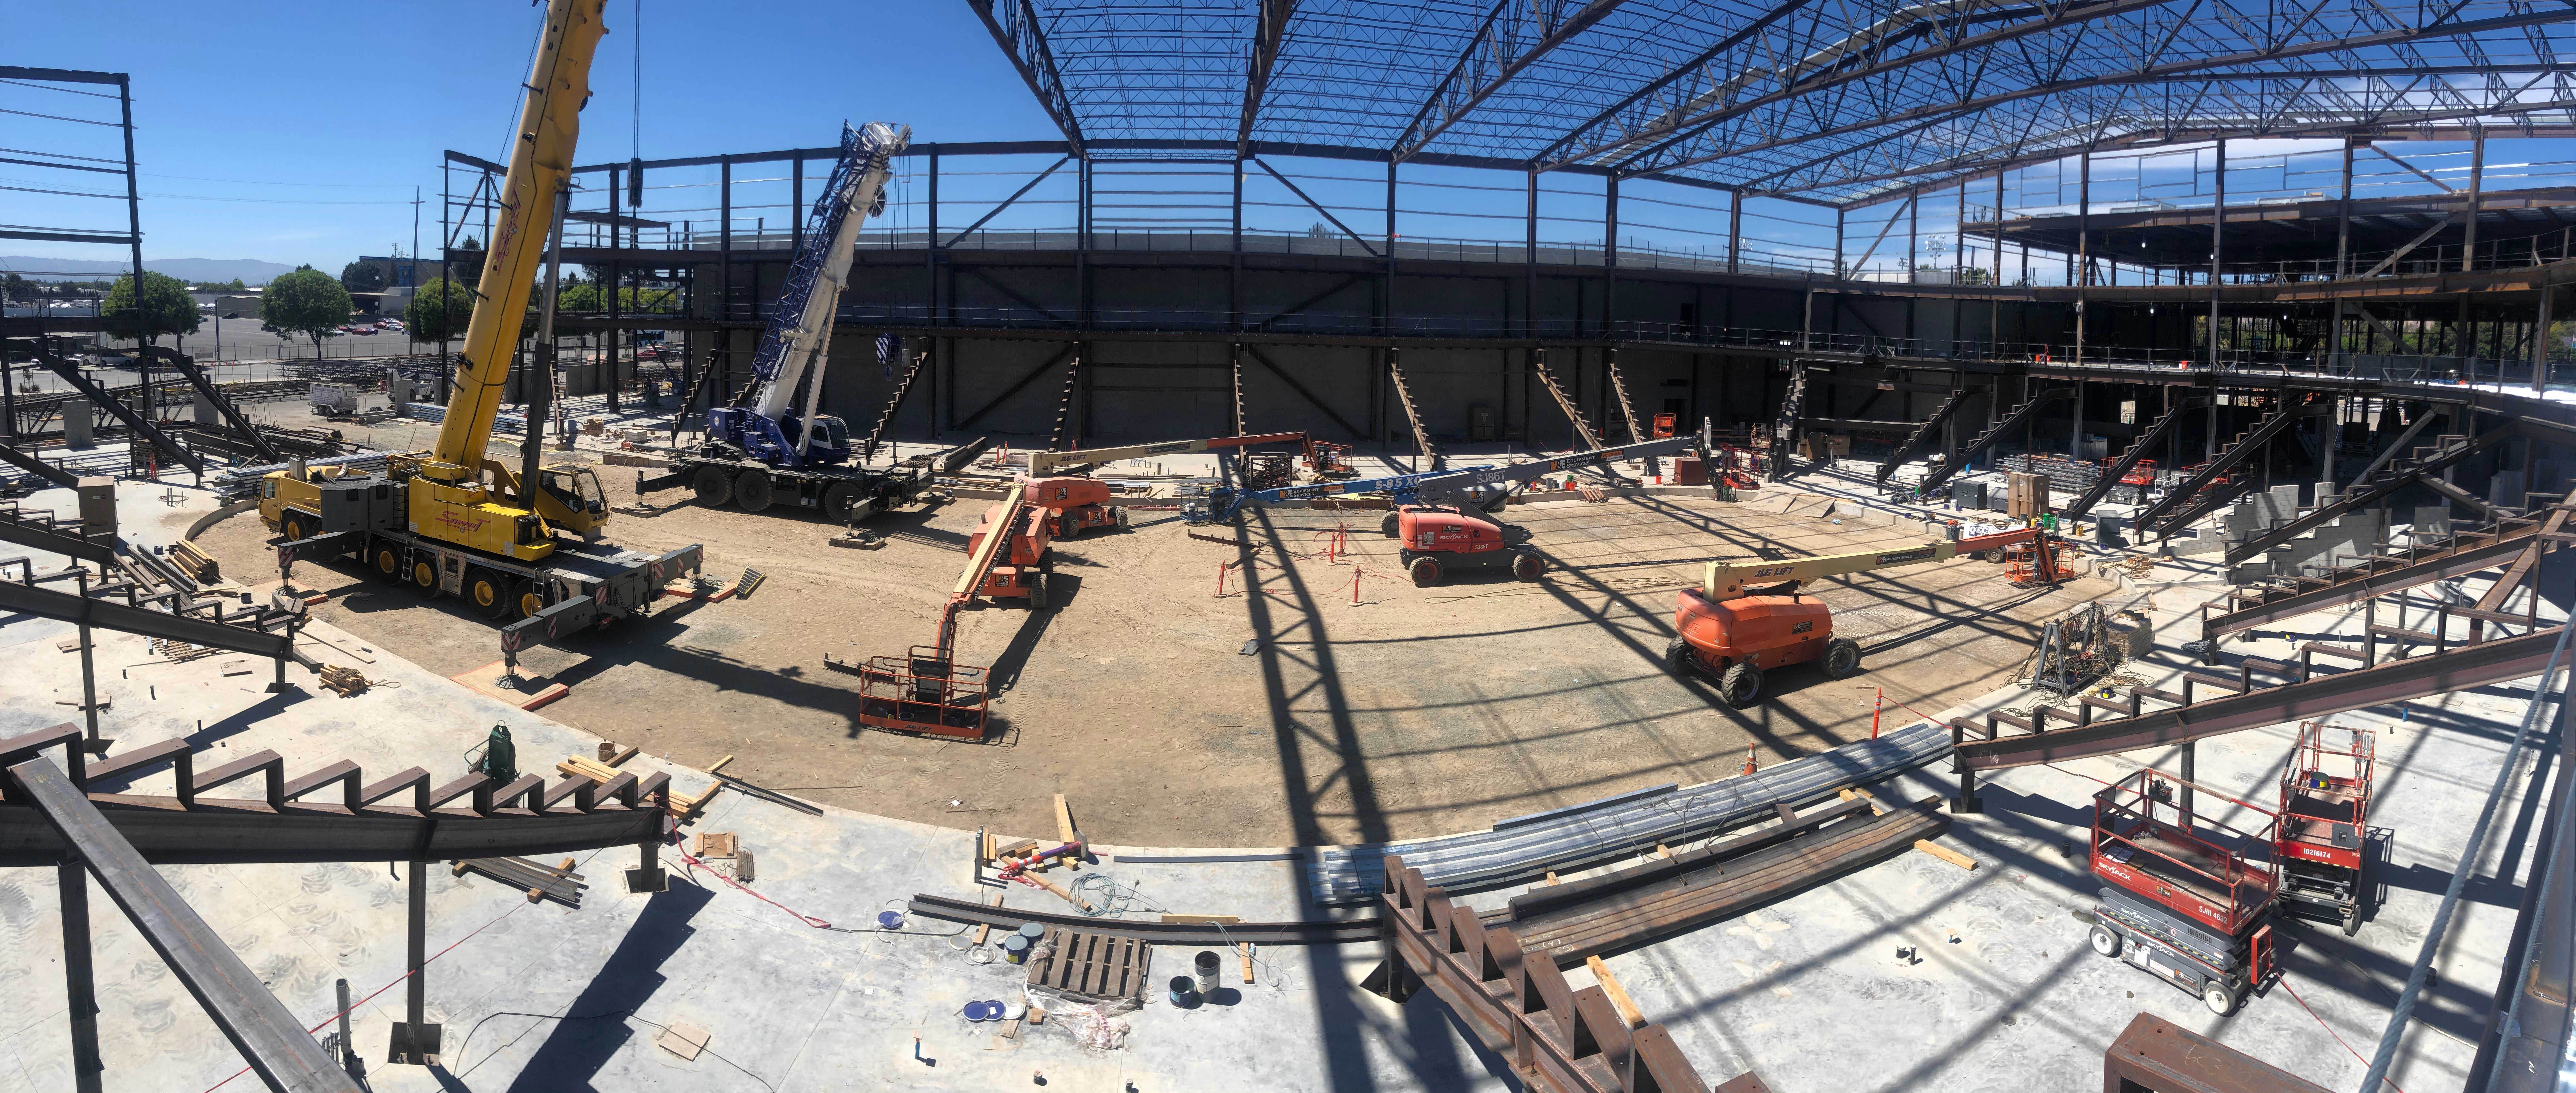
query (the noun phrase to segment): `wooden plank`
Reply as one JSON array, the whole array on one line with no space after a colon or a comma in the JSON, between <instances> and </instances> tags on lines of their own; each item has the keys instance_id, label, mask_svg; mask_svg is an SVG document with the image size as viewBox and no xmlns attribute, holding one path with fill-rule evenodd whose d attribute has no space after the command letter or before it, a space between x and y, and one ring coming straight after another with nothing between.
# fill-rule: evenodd
<instances>
[{"instance_id":1,"label":"wooden plank","mask_svg":"<svg viewBox=\"0 0 2576 1093\"><path fill-rule=\"evenodd\" d=\"M1642 1013L1615 978L1599 956L1586 956L1585 963L1622 1018L1630 1029L1642 1028L1647 1023Z\"/></svg>"},{"instance_id":2,"label":"wooden plank","mask_svg":"<svg viewBox=\"0 0 2576 1093\"><path fill-rule=\"evenodd\" d=\"M1247 985L1254 983L1254 943L1244 942L1237 945L1240 960L1241 982Z\"/></svg>"},{"instance_id":3,"label":"wooden plank","mask_svg":"<svg viewBox=\"0 0 2576 1093\"><path fill-rule=\"evenodd\" d=\"M1053 794L1053 809L1059 828L1059 842L1067 844L1079 841L1077 832L1071 817L1068 804L1064 793Z\"/></svg>"},{"instance_id":4,"label":"wooden plank","mask_svg":"<svg viewBox=\"0 0 2576 1093\"><path fill-rule=\"evenodd\" d=\"M1977 860L1939 845L1928 839L1915 840L1914 848L1968 871L1973 871L1979 866Z\"/></svg>"}]
</instances>

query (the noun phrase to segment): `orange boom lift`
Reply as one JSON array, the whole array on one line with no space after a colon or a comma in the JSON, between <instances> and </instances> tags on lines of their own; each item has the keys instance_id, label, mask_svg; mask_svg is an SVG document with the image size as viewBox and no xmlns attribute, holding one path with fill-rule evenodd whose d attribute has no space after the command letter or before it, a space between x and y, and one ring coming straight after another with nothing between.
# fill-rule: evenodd
<instances>
[{"instance_id":1,"label":"orange boom lift","mask_svg":"<svg viewBox=\"0 0 2576 1093\"><path fill-rule=\"evenodd\" d=\"M1051 539L1065 510L1102 504L1109 498L1107 483L1081 477L1056 477L1016 483L1003 500L989 508L968 543L968 559L941 612L933 645L914 645L902 656L877 656L856 663L825 658L828 668L861 676L860 723L876 728L977 740L985 735L989 668L955 663L954 644L958 613L977 597L1025 599L1036 611L1049 608L1052 579Z\"/></svg>"}]
</instances>

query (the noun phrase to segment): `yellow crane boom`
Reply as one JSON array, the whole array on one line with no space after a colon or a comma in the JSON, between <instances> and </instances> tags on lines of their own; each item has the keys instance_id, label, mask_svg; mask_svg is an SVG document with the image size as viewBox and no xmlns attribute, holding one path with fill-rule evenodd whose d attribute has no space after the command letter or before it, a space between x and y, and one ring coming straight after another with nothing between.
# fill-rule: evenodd
<instances>
[{"instance_id":1,"label":"yellow crane boom","mask_svg":"<svg viewBox=\"0 0 2576 1093\"><path fill-rule=\"evenodd\" d=\"M605 0L550 0L513 151L499 196L497 217L476 288L477 300L460 352L454 393L436 441L418 473L450 483L476 474L481 466L536 273L555 219L556 197L569 175L579 130L579 113L590 95L589 70L604 29Z\"/></svg>"}]
</instances>

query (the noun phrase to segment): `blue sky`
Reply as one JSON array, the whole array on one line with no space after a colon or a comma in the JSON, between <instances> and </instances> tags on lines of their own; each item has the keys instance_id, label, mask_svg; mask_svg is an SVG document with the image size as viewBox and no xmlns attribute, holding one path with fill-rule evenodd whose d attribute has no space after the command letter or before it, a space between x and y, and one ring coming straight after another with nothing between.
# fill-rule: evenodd
<instances>
[{"instance_id":1,"label":"blue sky","mask_svg":"<svg viewBox=\"0 0 2576 1093\"><path fill-rule=\"evenodd\" d=\"M0 4L0 64L125 72L133 75L139 156L147 258L253 258L336 270L359 253L380 254L411 239L413 185L425 191L424 217L435 220L442 149L500 158L541 15L524 0L366 0L356 3L273 2L251 5L88 1ZM1046 139L1057 135L968 6L948 0L905 3L705 3L664 0L637 0L611 0L579 151L584 163L635 153L637 44L642 51L642 156L647 158L831 144L843 119L908 121L921 139ZM0 113L0 147L119 157L114 129ZM117 202L0 191L0 222L121 229L124 209ZM0 84L0 109L113 120L114 101ZM0 185L122 192L122 178L0 164ZM110 247L4 240L0 254L119 259Z\"/></svg>"},{"instance_id":2,"label":"blue sky","mask_svg":"<svg viewBox=\"0 0 2576 1093\"><path fill-rule=\"evenodd\" d=\"M523 0L364 0L358 4L268 3L255 16L225 5L86 0L80 4L0 3L0 63L129 72L135 80L147 258L249 258L337 270L349 259L411 245L414 185L423 194L421 247L435 251L442 149L502 160L541 14ZM1051 140L1059 136L968 6L960 1L718 3L642 0L611 3L577 159L588 162L831 146L843 120L910 124L916 142ZM1225 231L1232 178L1225 165L1109 164L1095 183L1099 231ZM1272 159L1307 197L1256 169L1245 174L1246 224L1254 231L1301 233L1323 225L1308 196L1364 237L1383 232L1384 168L1373 163ZM1407 166L1396 229L1409 240L1520 241L1523 174ZM114 128L30 117L30 113L113 119L114 100L0 83L0 126L0 148L107 158L120 156ZM1639 179L1623 186L1621 240L1625 247L1722 254L1726 221L1722 194ZM1 223L121 230L121 202L24 192L27 188L121 190L121 178L0 164ZM2095 201L2207 202L2211 179L2205 147L2113 155L2096 162ZM2230 194L2241 200L2333 188L2333 142L2239 141L2231 153ZM948 158L942 168L940 225L959 230L1056 161L1054 156ZM1795 264L1831 262L1832 211L1757 199L1744 217L1749 257ZM1602 237L1600 178L1556 173L1542 179L1540 241L1597 245ZM2490 144L2491 189L2576 182L2576 154L2565 142L2498 140ZM715 216L714 168L652 171L643 214L706 232ZM795 214L784 164L747 165L736 172L735 231L779 229ZM989 223L991 229L1069 230L1075 171L1063 168ZM1908 232L1881 232L1900 204L1851 211L1846 256L1902 266ZM2007 201L2019 210L2062 205L2075 199L2071 166L2046 165L2013 174ZM918 157L901 162L881 229L920 230L926 193ZM1924 198L1914 256L1939 262L1959 200L1952 191ZM2361 196L2430 190L2432 185L2373 154L2356 161ZM2464 143L2384 145L2457 183L2466 164ZM112 248L8 240L0 254L122 260ZM807 163L809 198L830 163ZM1976 184L1969 203L1991 202L1989 183Z\"/></svg>"}]
</instances>

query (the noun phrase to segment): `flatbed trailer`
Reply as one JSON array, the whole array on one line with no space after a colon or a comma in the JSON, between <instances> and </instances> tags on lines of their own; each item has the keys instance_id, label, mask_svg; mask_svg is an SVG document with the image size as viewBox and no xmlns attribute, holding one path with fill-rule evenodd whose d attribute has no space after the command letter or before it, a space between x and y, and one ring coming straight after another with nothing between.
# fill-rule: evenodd
<instances>
[{"instance_id":1,"label":"flatbed trailer","mask_svg":"<svg viewBox=\"0 0 2576 1093\"><path fill-rule=\"evenodd\" d=\"M2095 793L2090 868L2104 883L2089 940L2098 955L2127 961L2199 997L2212 1012L2224 1016L2277 971L2270 920L2282 883L2275 847L2278 818L2269 809L2144 768ZM2192 812L2191 802L2204 799L2225 802L2265 821L2259 830L2247 831Z\"/></svg>"},{"instance_id":2,"label":"flatbed trailer","mask_svg":"<svg viewBox=\"0 0 2576 1093\"><path fill-rule=\"evenodd\" d=\"M989 440L981 439L956 448L909 457L888 468L815 463L792 467L765 463L727 445L713 444L674 457L671 471L658 476L638 472L638 495L686 485L701 505L712 508L731 503L751 513L783 505L819 510L834 523L854 524L881 513L919 502L938 475L949 474L970 462L989 447Z\"/></svg>"}]
</instances>

